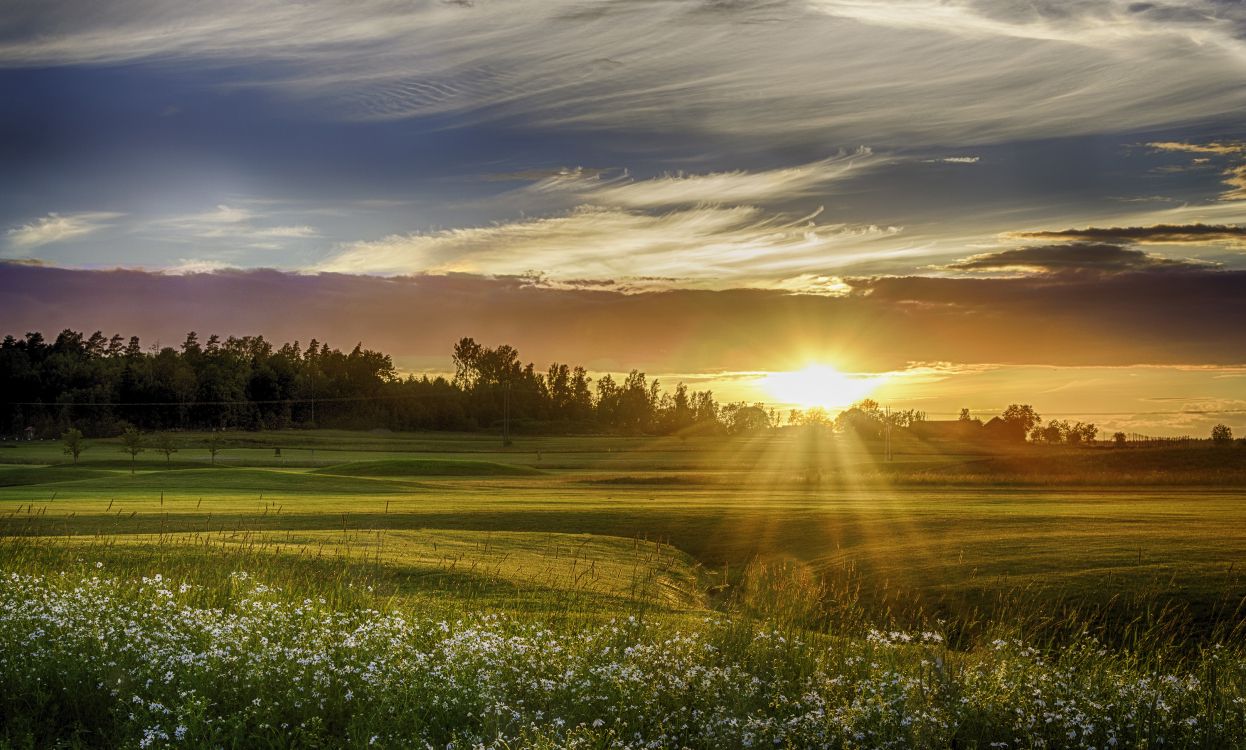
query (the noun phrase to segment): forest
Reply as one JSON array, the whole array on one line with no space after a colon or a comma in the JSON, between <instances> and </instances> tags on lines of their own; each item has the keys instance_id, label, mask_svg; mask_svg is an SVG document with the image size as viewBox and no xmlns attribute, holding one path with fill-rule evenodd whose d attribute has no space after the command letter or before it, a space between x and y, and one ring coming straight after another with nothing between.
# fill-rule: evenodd
<instances>
[{"instance_id":1,"label":"forest","mask_svg":"<svg viewBox=\"0 0 1246 750\"><path fill-rule=\"evenodd\" d=\"M72 427L89 436L118 435L130 426L140 430L325 428L415 430L476 430L506 427L516 432L655 434L751 431L777 423L778 415L760 404L719 404L710 391L691 391L681 382L670 391L636 370L617 380L607 373L591 378L584 367L555 362L542 371L523 361L512 346L485 347L468 337L457 342L451 351L456 373L452 377L401 375L388 355L358 345L346 353L316 340L275 345L259 336L201 338L192 331L179 347L144 347L139 338L64 330L51 342L39 333L5 337L0 347L0 433L8 437L53 437Z\"/></svg>"}]
</instances>

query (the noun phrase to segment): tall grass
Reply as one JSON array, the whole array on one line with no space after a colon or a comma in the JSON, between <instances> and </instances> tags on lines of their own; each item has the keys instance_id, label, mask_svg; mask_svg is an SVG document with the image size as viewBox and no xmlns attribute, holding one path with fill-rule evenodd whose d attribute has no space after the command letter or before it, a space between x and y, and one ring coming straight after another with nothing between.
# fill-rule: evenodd
<instances>
[{"instance_id":1,"label":"tall grass","mask_svg":"<svg viewBox=\"0 0 1246 750\"><path fill-rule=\"evenodd\" d=\"M447 577L424 598L394 599L385 566L376 560L279 555L261 537L249 544L195 546L175 538L140 550L102 540L76 544L35 539L8 539L0 549L0 745L12 747L576 747L581 748L910 747L1033 748L1078 747L1246 747L1246 651L1232 630L1191 646L1174 614L1160 610L1133 625L1132 636L1109 645L1089 614L1070 614L1051 628L1051 613L1027 611L1022 597L1009 618L962 625L957 633L930 616L926 629L901 629L899 616L865 609L852 570L825 577L796 564L754 564L721 593L717 610L691 615L664 608L648 589L619 600L572 592L560 594L571 615L523 609L531 590L504 602L475 579Z\"/></svg>"}]
</instances>

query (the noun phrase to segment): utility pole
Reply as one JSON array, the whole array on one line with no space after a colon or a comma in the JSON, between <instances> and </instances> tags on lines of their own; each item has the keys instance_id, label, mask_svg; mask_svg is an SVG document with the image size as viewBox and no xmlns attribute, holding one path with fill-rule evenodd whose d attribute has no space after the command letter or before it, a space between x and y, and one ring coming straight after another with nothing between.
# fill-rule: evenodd
<instances>
[{"instance_id":1,"label":"utility pole","mask_svg":"<svg viewBox=\"0 0 1246 750\"><path fill-rule=\"evenodd\" d=\"M885 449L885 461L890 462L892 459L892 432L893 422L889 405L885 411L884 427Z\"/></svg>"}]
</instances>

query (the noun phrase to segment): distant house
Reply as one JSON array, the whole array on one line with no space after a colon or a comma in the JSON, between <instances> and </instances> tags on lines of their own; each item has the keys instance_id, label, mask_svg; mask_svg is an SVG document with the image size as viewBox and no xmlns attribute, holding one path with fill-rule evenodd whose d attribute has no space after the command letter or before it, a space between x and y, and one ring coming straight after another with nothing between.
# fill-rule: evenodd
<instances>
[{"instance_id":1,"label":"distant house","mask_svg":"<svg viewBox=\"0 0 1246 750\"><path fill-rule=\"evenodd\" d=\"M994 417L985 424L981 430L982 436L987 439L1003 442L1024 442L1026 437L1024 428L1020 423L1006 421L999 417Z\"/></svg>"},{"instance_id":2,"label":"distant house","mask_svg":"<svg viewBox=\"0 0 1246 750\"><path fill-rule=\"evenodd\" d=\"M969 440L978 437L983 425L977 420L929 420L914 422L909 428L911 433L924 440Z\"/></svg>"},{"instance_id":3,"label":"distant house","mask_svg":"<svg viewBox=\"0 0 1246 750\"><path fill-rule=\"evenodd\" d=\"M912 434L921 439L929 441L981 441L1022 442L1025 438L1024 430L1017 424L1006 421L999 417L995 417L984 424L977 419L967 420L935 420L914 422L909 429Z\"/></svg>"}]
</instances>

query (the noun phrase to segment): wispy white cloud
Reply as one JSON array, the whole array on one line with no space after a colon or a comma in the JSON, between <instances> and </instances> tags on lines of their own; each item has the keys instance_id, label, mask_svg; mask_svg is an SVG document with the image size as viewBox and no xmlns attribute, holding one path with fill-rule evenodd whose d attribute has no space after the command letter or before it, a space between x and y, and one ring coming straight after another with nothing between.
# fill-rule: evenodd
<instances>
[{"instance_id":1,"label":"wispy white cloud","mask_svg":"<svg viewBox=\"0 0 1246 750\"><path fill-rule=\"evenodd\" d=\"M898 228L816 223L817 215L801 216L772 214L752 206L698 206L654 215L621 208L583 206L564 215L488 226L390 236L380 240L350 243L317 270L351 273L391 274L467 272L505 275L538 272L555 278L676 277L683 286L722 286L763 279L776 281L806 273L812 264L822 268L838 267L837 253L854 260L862 245L897 234Z\"/></svg>"},{"instance_id":2,"label":"wispy white cloud","mask_svg":"<svg viewBox=\"0 0 1246 750\"><path fill-rule=\"evenodd\" d=\"M109 222L122 216L119 212L83 212L82 213L64 214L52 213L26 224L11 228L6 233L9 245L18 250L28 250L44 245L82 237L111 226Z\"/></svg>"},{"instance_id":3,"label":"wispy white cloud","mask_svg":"<svg viewBox=\"0 0 1246 750\"><path fill-rule=\"evenodd\" d=\"M285 241L316 238L321 236L317 229L307 225L288 225L272 224L273 218L266 213L257 211L251 208L220 204L210 211L165 217L151 220L138 227L138 231L156 233L170 240L190 243L206 241L216 241L259 249L275 249L281 247Z\"/></svg>"},{"instance_id":4,"label":"wispy white cloud","mask_svg":"<svg viewBox=\"0 0 1246 750\"><path fill-rule=\"evenodd\" d=\"M288 3L271 0L235 0L215 4L118 0L84 14L71 0L47 0L8 12L9 32L0 32L0 65L38 65L170 58L253 63L238 85L275 85L288 94L332 100L343 118L392 118L451 113L463 120L512 117L529 123L710 133L835 143L952 144L1136 129L1236 114L1246 106L1240 75L1246 47L1241 38L1246 12L1240 5L1209 0L1139 3L1117 0L1023 3L917 0L809 0L778 3L653 3L532 0L518 14L512 5L498 2L397 4L385 1Z\"/></svg>"},{"instance_id":5,"label":"wispy white cloud","mask_svg":"<svg viewBox=\"0 0 1246 750\"><path fill-rule=\"evenodd\" d=\"M702 174L670 174L648 180L635 180L625 173L611 177L577 170L560 172L546 177L533 184L525 191L549 193L564 192L594 203L637 209L652 209L700 204L748 204L780 202L825 191L829 183L859 174L885 161L865 147L818 161L793 167L751 172L742 170Z\"/></svg>"},{"instance_id":6,"label":"wispy white cloud","mask_svg":"<svg viewBox=\"0 0 1246 750\"><path fill-rule=\"evenodd\" d=\"M820 210L802 214L764 207L831 189L832 183L882 161L867 148L794 167L762 171L667 175L639 181L627 174L565 169L546 174L517 192L520 198L552 194L580 201L576 207L545 216L481 226L393 235L378 240L347 243L318 270L376 274L446 273L531 274L545 285L580 286L609 278L632 290L678 285L722 287L747 283L838 294L827 271L869 256L878 241L896 236L900 228L824 222Z\"/></svg>"},{"instance_id":7,"label":"wispy white cloud","mask_svg":"<svg viewBox=\"0 0 1246 750\"><path fill-rule=\"evenodd\" d=\"M182 258L178 260L176 264L159 270L165 273L176 275L207 273L229 269L231 264L215 259Z\"/></svg>"}]
</instances>

